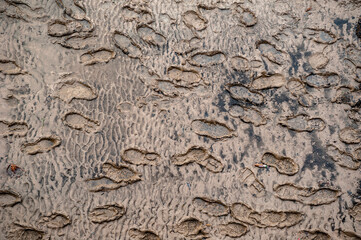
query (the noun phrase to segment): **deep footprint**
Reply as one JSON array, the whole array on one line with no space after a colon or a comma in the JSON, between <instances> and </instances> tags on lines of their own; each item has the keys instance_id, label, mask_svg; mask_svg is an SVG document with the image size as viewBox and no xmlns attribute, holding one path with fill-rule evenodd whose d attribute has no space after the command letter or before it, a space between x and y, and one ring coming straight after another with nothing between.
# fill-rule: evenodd
<instances>
[{"instance_id":1,"label":"deep footprint","mask_svg":"<svg viewBox=\"0 0 361 240\"><path fill-rule=\"evenodd\" d=\"M100 125L98 121L93 120L79 113L75 112L70 112L66 114L65 115L62 119L64 124L74 129L84 131L89 133L98 131L99 125Z\"/></svg>"},{"instance_id":2,"label":"deep footprint","mask_svg":"<svg viewBox=\"0 0 361 240\"><path fill-rule=\"evenodd\" d=\"M234 136L234 131L225 124L212 120L200 119L196 119L198 120L193 120L191 125L192 129L196 134L214 139L215 140L226 138L229 138Z\"/></svg>"},{"instance_id":3,"label":"deep footprint","mask_svg":"<svg viewBox=\"0 0 361 240\"><path fill-rule=\"evenodd\" d=\"M44 224L46 227L54 229L61 228L62 228L70 224L71 224L71 220L69 216L66 215L61 213L56 212L54 213L50 214L52 215L42 217L40 223Z\"/></svg>"},{"instance_id":4,"label":"deep footprint","mask_svg":"<svg viewBox=\"0 0 361 240\"><path fill-rule=\"evenodd\" d=\"M194 29L198 31L204 30L207 26L208 21L199 13L192 10L185 12L182 16L183 21L187 27L191 28L189 29Z\"/></svg>"},{"instance_id":5,"label":"deep footprint","mask_svg":"<svg viewBox=\"0 0 361 240\"><path fill-rule=\"evenodd\" d=\"M167 70L168 77L173 80L174 83L179 86L188 87L197 86L201 80L201 76L199 72L195 70L191 69L188 69L180 67L174 66L170 66Z\"/></svg>"},{"instance_id":6,"label":"deep footprint","mask_svg":"<svg viewBox=\"0 0 361 240\"><path fill-rule=\"evenodd\" d=\"M263 125L265 125L267 122L267 118L263 116L261 112L255 108L240 106L242 105L234 105L230 107L229 113L231 116L240 118L243 122L252 124L256 127Z\"/></svg>"},{"instance_id":7,"label":"deep footprint","mask_svg":"<svg viewBox=\"0 0 361 240\"><path fill-rule=\"evenodd\" d=\"M357 144L361 142L361 132L359 129L349 128L351 127L347 127L342 129L339 131L339 139L343 142L349 144Z\"/></svg>"},{"instance_id":8,"label":"deep footprint","mask_svg":"<svg viewBox=\"0 0 361 240\"><path fill-rule=\"evenodd\" d=\"M157 234L150 230L142 230L134 228L133 228L128 231L128 235L132 238L130 239L139 240L161 240L161 239Z\"/></svg>"},{"instance_id":9,"label":"deep footprint","mask_svg":"<svg viewBox=\"0 0 361 240\"><path fill-rule=\"evenodd\" d=\"M20 203L22 200L21 196L17 193L11 190L0 190L0 207L11 207L18 203Z\"/></svg>"},{"instance_id":10,"label":"deep footprint","mask_svg":"<svg viewBox=\"0 0 361 240\"><path fill-rule=\"evenodd\" d=\"M44 153L49 151L57 147L61 144L61 139L57 136L53 135L55 136L43 137L39 139L34 142L28 143L23 144L21 148L22 151L30 155L34 155L40 153Z\"/></svg>"},{"instance_id":11,"label":"deep footprint","mask_svg":"<svg viewBox=\"0 0 361 240\"><path fill-rule=\"evenodd\" d=\"M286 80L284 76L281 74L275 73L277 74L269 75L265 75L255 78L252 82L251 87L257 90L260 90L272 88L278 88L283 86L286 84Z\"/></svg>"},{"instance_id":12,"label":"deep footprint","mask_svg":"<svg viewBox=\"0 0 361 240\"><path fill-rule=\"evenodd\" d=\"M219 225L218 228L218 232L222 235L228 236L234 238L238 238L246 234L248 230L248 227L245 225L241 223L233 222L228 222L230 223Z\"/></svg>"},{"instance_id":13,"label":"deep footprint","mask_svg":"<svg viewBox=\"0 0 361 240\"><path fill-rule=\"evenodd\" d=\"M270 152L266 152L263 156L262 159L262 163L263 163L272 167L275 167L278 172L282 174L288 175L292 175L296 174L299 170L299 167L297 163L292 159L288 157L281 156Z\"/></svg>"},{"instance_id":14,"label":"deep footprint","mask_svg":"<svg viewBox=\"0 0 361 240\"><path fill-rule=\"evenodd\" d=\"M239 100L245 101L251 103L255 105L259 105L263 103L264 103L264 96L260 93L256 91L251 90L244 86L240 84L230 84L226 86L227 91L229 92L232 98Z\"/></svg>"},{"instance_id":15,"label":"deep footprint","mask_svg":"<svg viewBox=\"0 0 361 240\"><path fill-rule=\"evenodd\" d=\"M111 59L115 58L116 54L113 50L108 49L104 48L99 48L101 49L93 50L89 51L85 53L80 56L80 62L84 64L85 65L93 65L99 63L108 63Z\"/></svg>"},{"instance_id":16,"label":"deep footprint","mask_svg":"<svg viewBox=\"0 0 361 240\"><path fill-rule=\"evenodd\" d=\"M11 60L0 59L0 72L7 75L15 75L23 73L22 69L18 66L16 62Z\"/></svg>"},{"instance_id":17,"label":"deep footprint","mask_svg":"<svg viewBox=\"0 0 361 240\"><path fill-rule=\"evenodd\" d=\"M7 122L9 121L0 120L0 136L6 137L7 136L18 136L22 137L26 135L28 131L28 126L26 123L22 122Z\"/></svg>"},{"instance_id":18,"label":"deep footprint","mask_svg":"<svg viewBox=\"0 0 361 240\"><path fill-rule=\"evenodd\" d=\"M225 204L220 201L215 200L207 198L197 197L193 199L193 205L202 212L212 216L223 216L228 215L229 211L229 207Z\"/></svg>"},{"instance_id":19,"label":"deep footprint","mask_svg":"<svg viewBox=\"0 0 361 240\"><path fill-rule=\"evenodd\" d=\"M313 73L309 75L304 78L304 82L308 85L312 87L319 88L327 88L338 85L340 81L340 77L335 73L331 73L325 72L327 73Z\"/></svg>"},{"instance_id":20,"label":"deep footprint","mask_svg":"<svg viewBox=\"0 0 361 240\"><path fill-rule=\"evenodd\" d=\"M283 184L275 186L273 190L274 190L276 196L282 200L286 200L297 201L307 205L311 205L315 206L327 204L331 203L337 200L337 198L341 195L340 191L336 189L326 188L317 188L319 189L302 187L289 183L285 183L287 184Z\"/></svg>"},{"instance_id":21,"label":"deep footprint","mask_svg":"<svg viewBox=\"0 0 361 240\"><path fill-rule=\"evenodd\" d=\"M160 156L159 154L154 152L150 152L134 148L130 148L125 150L122 155L122 160L131 164L140 165L156 165L158 164L160 160Z\"/></svg>"},{"instance_id":22,"label":"deep footprint","mask_svg":"<svg viewBox=\"0 0 361 240\"><path fill-rule=\"evenodd\" d=\"M206 227L203 222L195 218L191 217L192 218L187 218L183 220L177 225L174 228L175 231L185 236L186 237L201 239L204 238L208 238L208 233L204 231Z\"/></svg>"},{"instance_id":23,"label":"deep footprint","mask_svg":"<svg viewBox=\"0 0 361 240\"><path fill-rule=\"evenodd\" d=\"M335 146L331 144L327 146L327 153L331 158L334 161L339 165L342 167L353 170L357 170L360 167L361 163L360 161L356 161L351 154L350 154L346 152L342 151Z\"/></svg>"},{"instance_id":24,"label":"deep footprint","mask_svg":"<svg viewBox=\"0 0 361 240\"><path fill-rule=\"evenodd\" d=\"M226 58L225 54L219 51L211 51L209 52L200 52L193 54L189 60L187 61L192 65L202 67L206 66L210 66L219 64L223 63L226 59Z\"/></svg>"},{"instance_id":25,"label":"deep footprint","mask_svg":"<svg viewBox=\"0 0 361 240\"><path fill-rule=\"evenodd\" d=\"M151 27L147 25L143 24L141 24L137 26L137 32L141 39L151 45L156 46L161 46L166 43L166 37L163 35L157 32Z\"/></svg>"},{"instance_id":26,"label":"deep footprint","mask_svg":"<svg viewBox=\"0 0 361 240\"><path fill-rule=\"evenodd\" d=\"M312 118L309 116L305 114L297 114L299 115L292 116L280 117L279 122L282 126L286 127L291 130L299 132L304 132L321 131L325 129L326 125L326 123L320 118Z\"/></svg>"},{"instance_id":27,"label":"deep footprint","mask_svg":"<svg viewBox=\"0 0 361 240\"><path fill-rule=\"evenodd\" d=\"M279 65L283 65L286 61L287 58L286 53L277 49L274 45L264 40L257 42L256 45L260 52L261 52L262 56L266 57L268 60Z\"/></svg>"},{"instance_id":28,"label":"deep footprint","mask_svg":"<svg viewBox=\"0 0 361 240\"><path fill-rule=\"evenodd\" d=\"M58 84L57 83L56 90L53 96L57 97L66 102L69 103L74 99L91 100L95 99L98 95L94 88L93 88L86 84L77 80L70 80L68 81L62 82Z\"/></svg>"},{"instance_id":29,"label":"deep footprint","mask_svg":"<svg viewBox=\"0 0 361 240\"><path fill-rule=\"evenodd\" d=\"M125 207L115 204L111 205L109 205L99 206L93 209L89 212L89 218L91 222L95 223L99 223L108 222L116 220L120 218L124 215L126 211Z\"/></svg>"},{"instance_id":30,"label":"deep footprint","mask_svg":"<svg viewBox=\"0 0 361 240\"><path fill-rule=\"evenodd\" d=\"M262 227L276 227L280 228L289 227L293 226L301 222L304 218L304 214L300 212L294 211L281 211L267 210L265 211L260 213L256 212L254 212L250 214L250 218L255 220L257 226Z\"/></svg>"}]
</instances>

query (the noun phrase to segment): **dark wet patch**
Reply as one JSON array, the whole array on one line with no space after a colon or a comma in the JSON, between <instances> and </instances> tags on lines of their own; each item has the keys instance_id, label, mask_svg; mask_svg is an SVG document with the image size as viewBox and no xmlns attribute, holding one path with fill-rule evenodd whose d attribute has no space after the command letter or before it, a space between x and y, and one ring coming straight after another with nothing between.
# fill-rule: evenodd
<instances>
[{"instance_id":1,"label":"dark wet patch","mask_svg":"<svg viewBox=\"0 0 361 240\"><path fill-rule=\"evenodd\" d=\"M334 22L342 31L343 25L348 23L348 20L344 19L336 18L334 21Z\"/></svg>"},{"instance_id":2,"label":"dark wet patch","mask_svg":"<svg viewBox=\"0 0 361 240\"><path fill-rule=\"evenodd\" d=\"M331 171L336 171L334 162L333 162L329 160L330 158L327 154L325 148L322 146L320 141L314 136L312 136L312 145L313 153L311 154L306 155L306 158L303 166L301 170L302 172L306 169L308 169L313 170L316 166L318 170L327 169Z\"/></svg>"},{"instance_id":3,"label":"dark wet patch","mask_svg":"<svg viewBox=\"0 0 361 240\"><path fill-rule=\"evenodd\" d=\"M360 40L361 38L361 16L356 24L355 31L356 35Z\"/></svg>"},{"instance_id":4,"label":"dark wet patch","mask_svg":"<svg viewBox=\"0 0 361 240\"><path fill-rule=\"evenodd\" d=\"M298 72L299 64L299 60L302 59L302 55L299 48L298 50L300 51L295 52L289 52L289 54L291 58L291 66L289 70L289 74L292 75L293 75L293 73L297 73ZM292 72L292 68L294 71ZM303 48L302 46L301 48Z\"/></svg>"}]
</instances>

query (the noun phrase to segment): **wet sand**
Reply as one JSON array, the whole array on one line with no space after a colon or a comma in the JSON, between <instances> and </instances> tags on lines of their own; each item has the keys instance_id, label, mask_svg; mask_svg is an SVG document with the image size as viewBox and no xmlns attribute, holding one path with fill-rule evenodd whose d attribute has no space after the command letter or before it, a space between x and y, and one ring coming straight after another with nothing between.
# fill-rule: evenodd
<instances>
[{"instance_id":1,"label":"wet sand","mask_svg":"<svg viewBox=\"0 0 361 240\"><path fill-rule=\"evenodd\" d=\"M127 1L64 0L46 1L5 0L0 2L0 145L0 239L360 239L361 233L361 138L360 117L361 35L360 16L361 2L357 0L277 1L248 0L240 1L131 0Z\"/></svg>"}]
</instances>

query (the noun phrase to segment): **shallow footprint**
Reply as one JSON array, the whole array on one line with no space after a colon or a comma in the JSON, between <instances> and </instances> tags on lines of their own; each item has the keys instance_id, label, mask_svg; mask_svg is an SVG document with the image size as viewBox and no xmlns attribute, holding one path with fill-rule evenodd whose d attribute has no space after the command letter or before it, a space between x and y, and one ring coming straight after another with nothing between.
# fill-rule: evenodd
<instances>
[{"instance_id":1,"label":"shallow footprint","mask_svg":"<svg viewBox=\"0 0 361 240\"><path fill-rule=\"evenodd\" d=\"M226 59L226 58L225 54L219 51L212 51L208 52L199 52L192 55L188 61L191 65L202 67L205 66L210 66L219 64L223 63Z\"/></svg>"},{"instance_id":2,"label":"shallow footprint","mask_svg":"<svg viewBox=\"0 0 361 240\"><path fill-rule=\"evenodd\" d=\"M85 53L80 56L80 62L84 64L85 65L91 65L99 63L106 63L110 61L111 59L115 58L116 54L113 50L108 49L104 48L99 48L101 49L93 50L89 51Z\"/></svg>"},{"instance_id":3,"label":"shallow footprint","mask_svg":"<svg viewBox=\"0 0 361 240\"><path fill-rule=\"evenodd\" d=\"M124 151L122 155L122 159L127 162L132 164L139 165L156 165L159 163L160 159L160 155L157 153L153 152L149 152L147 151L134 148L129 148Z\"/></svg>"},{"instance_id":4,"label":"shallow footprint","mask_svg":"<svg viewBox=\"0 0 361 240\"><path fill-rule=\"evenodd\" d=\"M231 208L231 215L236 219L242 222L249 224L254 224L256 223L254 219L250 218L250 214L255 211L250 207L244 203L238 202L240 203L236 203L232 204Z\"/></svg>"},{"instance_id":5,"label":"shallow footprint","mask_svg":"<svg viewBox=\"0 0 361 240\"><path fill-rule=\"evenodd\" d=\"M348 210L350 215L357 221L361 221L361 203L356 203L358 204L355 204L352 208Z\"/></svg>"},{"instance_id":6,"label":"shallow footprint","mask_svg":"<svg viewBox=\"0 0 361 240\"><path fill-rule=\"evenodd\" d=\"M130 184L135 182L141 180L141 174L129 167L125 165L116 165L112 163L108 162L107 162L103 164L103 171L106 177L117 183L121 183Z\"/></svg>"},{"instance_id":7,"label":"shallow footprint","mask_svg":"<svg viewBox=\"0 0 361 240\"><path fill-rule=\"evenodd\" d=\"M257 226L262 227L276 227L281 228L294 226L304 220L304 214L300 212L294 211L281 211L267 210L260 213L256 212L254 212L250 214L250 218L255 220Z\"/></svg>"},{"instance_id":8,"label":"shallow footprint","mask_svg":"<svg viewBox=\"0 0 361 240\"><path fill-rule=\"evenodd\" d=\"M174 155L171 159L173 164L178 165L178 166L188 164L194 162L200 162L205 160L209 155L208 151L204 148L202 147L194 146L189 149L188 148L187 153Z\"/></svg>"},{"instance_id":9,"label":"shallow footprint","mask_svg":"<svg viewBox=\"0 0 361 240\"><path fill-rule=\"evenodd\" d=\"M324 68L328 63L329 61L329 59L320 52L312 54L309 58L308 61L312 68L317 70L320 69Z\"/></svg>"},{"instance_id":10,"label":"shallow footprint","mask_svg":"<svg viewBox=\"0 0 361 240\"><path fill-rule=\"evenodd\" d=\"M230 222L226 224L222 224L218 226L218 232L222 235L228 236L234 238L238 238L242 236L247 233L248 229L249 228L245 225L241 223L234 222Z\"/></svg>"},{"instance_id":11,"label":"shallow footprint","mask_svg":"<svg viewBox=\"0 0 361 240\"><path fill-rule=\"evenodd\" d=\"M349 144L357 144L361 142L361 132L360 130L348 127L344 128L339 131L339 139L343 142Z\"/></svg>"},{"instance_id":12,"label":"shallow footprint","mask_svg":"<svg viewBox=\"0 0 361 240\"><path fill-rule=\"evenodd\" d=\"M71 48L77 50L87 49L88 48L92 46L95 46L97 40L95 36L91 35L87 34L89 35L81 35L71 36L64 39L63 41L59 42L60 45L66 48Z\"/></svg>"},{"instance_id":13,"label":"shallow footprint","mask_svg":"<svg viewBox=\"0 0 361 240\"><path fill-rule=\"evenodd\" d=\"M269 75L263 75L254 79L252 82L251 87L257 90L260 90L272 88L278 88L283 86L286 84L286 80L284 76L281 74L275 73L277 74Z\"/></svg>"},{"instance_id":14,"label":"shallow footprint","mask_svg":"<svg viewBox=\"0 0 361 240\"><path fill-rule=\"evenodd\" d=\"M208 170L214 173L218 173L223 171L224 166L222 162L211 155L208 155L208 157L202 161L198 161L197 163L202 166L206 168Z\"/></svg>"},{"instance_id":15,"label":"shallow footprint","mask_svg":"<svg viewBox=\"0 0 361 240\"><path fill-rule=\"evenodd\" d=\"M326 233L322 231L318 230L303 230L299 232L297 236L298 239L307 240L330 240L332 239L329 234Z\"/></svg>"},{"instance_id":16,"label":"shallow footprint","mask_svg":"<svg viewBox=\"0 0 361 240\"><path fill-rule=\"evenodd\" d=\"M255 105L259 105L263 103L264 101L264 96L260 93L256 91L253 91L244 86L240 84L230 84L226 86L227 91L229 92L232 98L249 102Z\"/></svg>"},{"instance_id":17,"label":"shallow footprint","mask_svg":"<svg viewBox=\"0 0 361 240\"><path fill-rule=\"evenodd\" d=\"M0 190L0 207L11 207L18 203L20 203L22 200L21 196L17 193L13 191L9 190Z\"/></svg>"},{"instance_id":18,"label":"shallow footprint","mask_svg":"<svg viewBox=\"0 0 361 240\"><path fill-rule=\"evenodd\" d=\"M44 137L40 138L34 142L28 143L23 144L21 148L22 151L30 155L32 155L40 153L44 153L49 151L56 147L57 147L61 144L61 140L58 136L52 135L54 136Z\"/></svg>"},{"instance_id":19,"label":"shallow footprint","mask_svg":"<svg viewBox=\"0 0 361 240\"><path fill-rule=\"evenodd\" d=\"M15 229L9 233L8 237L10 237L7 239L20 240L18 239L27 240L36 240L43 239L45 232L37 229L33 227L18 223L14 223L14 224L16 227L16 229Z\"/></svg>"},{"instance_id":20,"label":"shallow footprint","mask_svg":"<svg viewBox=\"0 0 361 240\"><path fill-rule=\"evenodd\" d=\"M325 72L327 73L313 73L305 77L304 80L306 84L312 87L319 88L328 88L334 86L336 86L340 81L340 77L335 73L331 73Z\"/></svg>"},{"instance_id":21,"label":"shallow footprint","mask_svg":"<svg viewBox=\"0 0 361 240\"><path fill-rule=\"evenodd\" d=\"M55 212L48 216L44 216L40 221L40 223L45 225L46 227L55 229L58 228L62 228L70 224L71 222L71 221L70 217L64 214L57 212Z\"/></svg>"},{"instance_id":22,"label":"shallow footprint","mask_svg":"<svg viewBox=\"0 0 361 240\"><path fill-rule=\"evenodd\" d=\"M178 225L177 224L174 228L175 231L187 237L195 238L199 239L198 238L202 239L203 238L208 238L208 233L205 232L205 227L204 223L197 219L192 217L182 220Z\"/></svg>"},{"instance_id":23,"label":"shallow footprint","mask_svg":"<svg viewBox=\"0 0 361 240\"><path fill-rule=\"evenodd\" d=\"M113 35L113 40L115 44L115 45L123 51L123 53L132 58L140 58L142 55L142 50L140 46L133 41L131 37L121 32L117 31L115 31Z\"/></svg>"},{"instance_id":24,"label":"shallow footprint","mask_svg":"<svg viewBox=\"0 0 361 240\"><path fill-rule=\"evenodd\" d=\"M192 10L190 10L184 13L183 12L182 18L185 25L191 29L194 29L198 31L204 30L207 26L208 21L199 13Z\"/></svg>"},{"instance_id":25,"label":"shallow footprint","mask_svg":"<svg viewBox=\"0 0 361 240\"><path fill-rule=\"evenodd\" d=\"M113 205L109 205L99 206L93 209L89 212L89 219L94 223L99 223L108 222L116 220L120 218L124 215L126 211L125 207L121 206L117 204L111 204Z\"/></svg>"},{"instance_id":26,"label":"shallow footprint","mask_svg":"<svg viewBox=\"0 0 361 240\"><path fill-rule=\"evenodd\" d=\"M297 163L292 159L288 157L281 156L270 152L266 152L262 157L262 163L263 163L272 167L275 167L278 172L282 174L290 175L294 175L295 174L299 171L299 167Z\"/></svg>"},{"instance_id":27,"label":"shallow footprint","mask_svg":"<svg viewBox=\"0 0 361 240\"><path fill-rule=\"evenodd\" d=\"M287 184L276 185L273 189L277 197L283 200L297 201L307 205L311 205L315 206L332 203L341 195L340 191L336 189L326 188L317 188L319 189L302 187L289 183L285 183Z\"/></svg>"},{"instance_id":28,"label":"shallow footprint","mask_svg":"<svg viewBox=\"0 0 361 240\"><path fill-rule=\"evenodd\" d=\"M128 185L128 183L123 183L121 182L119 183L112 180L107 177L103 176L102 176L100 177L99 177L87 179L85 181L87 185L88 190L91 192L95 192L106 191L115 190L121 187Z\"/></svg>"},{"instance_id":29,"label":"shallow footprint","mask_svg":"<svg viewBox=\"0 0 361 240\"><path fill-rule=\"evenodd\" d=\"M233 68L234 69L240 71L246 71L250 69L250 64L247 58L240 56L235 56L231 58L230 61Z\"/></svg>"},{"instance_id":30,"label":"shallow footprint","mask_svg":"<svg viewBox=\"0 0 361 240\"><path fill-rule=\"evenodd\" d=\"M10 60L0 59L0 72L4 74L11 75L15 75L23 73L22 69L17 65L15 61Z\"/></svg>"},{"instance_id":31,"label":"shallow footprint","mask_svg":"<svg viewBox=\"0 0 361 240\"><path fill-rule=\"evenodd\" d=\"M261 112L258 110L254 108L241 106L242 105L234 105L230 107L229 114L234 117L238 117L239 118L246 123L250 123L254 125L256 127L263 125L265 125L267 122L267 118L263 116Z\"/></svg>"},{"instance_id":32,"label":"shallow footprint","mask_svg":"<svg viewBox=\"0 0 361 240\"><path fill-rule=\"evenodd\" d=\"M229 207L225 204L220 201L207 198L199 197L197 197L193 199L193 205L202 212L212 216L223 216L228 215L229 211Z\"/></svg>"},{"instance_id":33,"label":"shallow footprint","mask_svg":"<svg viewBox=\"0 0 361 240\"><path fill-rule=\"evenodd\" d=\"M251 27L257 24L257 18L255 14L250 10L249 9L240 7L241 8L237 8L237 12L239 13L239 20L243 25L247 27Z\"/></svg>"},{"instance_id":34,"label":"shallow footprint","mask_svg":"<svg viewBox=\"0 0 361 240\"><path fill-rule=\"evenodd\" d=\"M292 116L280 117L279 122L279 124L288 128L288 129L300 132L308 131L307 132L317 131L321 131L325 129L326 125L326 123L320 118L312 118L306 114L297 114L299 115Z\"/></svg>"},{"instance_id":35,"label":"shallow footprint","mask_svg":"<svg viewBox=\"0 0 361 240\"><path fill-rule=\"evenodd\" d=\"M219 139L227 138L235 136L234 135L234 131L225 124L212 120L201 119L197 119L192 121L191 126L193 131L197 134L202 136L209 137L216 140Z\"/></svg>"},{"instance_id":36,"label":"shallow footprint","mask_svg":"<svg viewBox=\"0 0 361 240\"><path fill-rule=\"evenodd\" d=\"M75 112L70 112L66 114L65 114L63 118L62 119L64 124L74 129L84 131L88 133L95 132L98 130L99 126L100 125L98 121L93 120L79 113Z\"/></svg>"},{"instance_id":37,"label":"shallow footprint","mask_svg":"<svg viewBox=\"0 0 361 240\"><path fill-rule=\"evenodd\" d=\"M337 39L336 35L327 30L322 29L306 28L304 32L304 33L315 41L315 42L323 44L331 44L337 41Z\"/></svg>"},{"instance_id":38,"label":"shallow footprint","mask_svg":"<svg viewBox=\"0 0 361 240\"><path fill-rule=\"evenodd\" d=\"M242 183L248 188L252 195L256 197L260 197L264 196L266 192L265 190L265 186L257 179L255 175L250 169L246 168L240 173L240 178Z\"/></svg>"},{"instance_id":39,"label":"shallow footprint","mask_svg":"<svg viewBox=\"0 0 361 240\"><path fill-rule=\"evenodd\" d=\"M63 20L54 20L48 24L48 35L54 37L61 37L69 35L74 33L79 32L82 30L82 26L79 22L71 20L61 21Z\"/></svg>"},{"instance_id":40,"label":"shallow footprint","mask_svg":"<svg viewBox=\"0 0 361 240\"><path fill-rule=\"evenodd\" d=\"M335 146L331 144L327 146L327 153L336 163L342 167L347 168L352 170L356 170L360 167L361 163L360 161L358 161L354 160L353 156L350 154L346 152L342 151Z\"/></svg>"},{"instance_id":41,"label":"shallow footprint","mask_svg":"<svg viewBox=\"0 0 361 240\"><path fill-rule=\"evenodd\" d=\"M157 234L150 230L142 230L134 228L132 228L128 231L128 235L132 238L130 239L139 240L159 240L161 239Z\"/></svg>"},{"instance_id":42,"label":"shallow footprint","mask_svg":"<svg viewBox=\"0 0 361 240\"><path fill-rule=\"evenodd\" d=\"M337 95L331 101L340 104L347 104L351 106L352 107L358 106L361 102L361 92L360 90L356 90L348 87L342 87L338 88L335 95Z\"/></svg>"},{"instance_id":43,"label":"shallow footprint","mask_svg":"<svg viewBox=\"0 0 361 240\"><path fill-rule=\"evenodd\" d=\"M28 126L26 123L22 122L9 122L4 120L0 120L0 136L20 136L22 137L26 135L28 131Z\"/></svg>"},{"instance_id":44,"label":"shallow footprint","mask_svg":"<svg viewBox=\"0 0 361 240\"><path fill-rule=\"evenodd\" d=\"M94 88L84 83L77 80L67 80L69 81L62 82L57 84L54 96L59 98L66 102L70 103L73 99L93 100L93 99L97 98L98 95Z\"/></svg>"},{"instance_id":45,"label":"shallow footprint","mask_svg":"<svg viewBox=\"0 0 361 240\"><path fill-rule=\"evenodd\" d=\"M141 24L137 26L137 32L141 39L143 40L149 44L156 46L161 46L166 43L166 37L163 35L155 31L153 28L149 26L144 24Z\"/></svg>"},{"instance_id":46,"label":"shallow footprint","mask_svg":"<svg viewBox=\"0 0 361 240\"><path fill-rule=\"evenodd\" d=\"M281 65L285 63L287 58L285 53L277 49L274 45L267 41L263 40L256 43L257 48L259 49L262 55L263 56L267 58L270 61L279 65Z\"/></svg>"},{"instance_id":47,"label":"shallow footprint","mask_svg":"<svg viewBox=\"0 0 361 240\"><path fill-rule=\"evenodd\" d=\"M190 87L198 85L201 80L201 76L199 72L193 69L188 69L176 66L172 66L167 69L167 71L168 77L173 80L175 84L179 86Z\"/></svg>"}]
</instances>

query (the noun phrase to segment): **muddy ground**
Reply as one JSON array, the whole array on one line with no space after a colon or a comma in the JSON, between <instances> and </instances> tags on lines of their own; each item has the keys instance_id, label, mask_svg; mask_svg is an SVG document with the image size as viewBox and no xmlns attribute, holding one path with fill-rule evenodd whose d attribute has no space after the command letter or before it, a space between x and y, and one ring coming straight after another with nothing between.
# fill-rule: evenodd
<instances>
[{"instance_id":1,"label":"muddy ground","mask_svg":"<svg viewBox=\"0 0 361 240\"><path fill-rule=\"evenodd\" d=\"M361 104L361 28L359 0L300 0L286 1L243 0L234 1L198 0L127 0L0 0L0 239L294 239L360 239L361 233L361 130L360 126Z\"/></svg>"}]
</instances>

